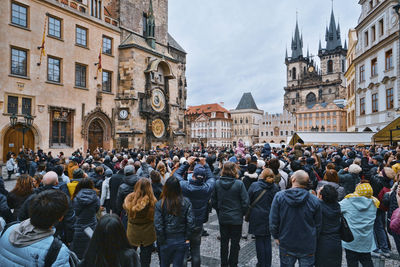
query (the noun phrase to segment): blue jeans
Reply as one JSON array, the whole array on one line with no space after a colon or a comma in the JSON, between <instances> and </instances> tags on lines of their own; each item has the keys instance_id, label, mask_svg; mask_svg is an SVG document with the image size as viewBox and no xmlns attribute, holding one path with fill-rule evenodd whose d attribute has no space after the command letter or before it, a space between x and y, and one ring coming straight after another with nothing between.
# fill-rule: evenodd
<instances>
[{"instance_id":1,"label":"blue jeans","mask_svg":"<svg viewBox=\"0 0 400 267\"><path fill-rule=\"evenodd\" d=\"M256 250L258 263L258 267L270 267L272 263L272 252L271 239L271 235L266 235L268 236L256 236Z\"/></svg>"},{"instance_id":2,"label":"blue jeans","mask_svg":"<svg viewBox=\"0 0 400 267\"><path fill-rule=\"evenodd\" d=\"M385 230L386 212L380 209L378 209L376 215L376 217L374 225L374 231L376 244L377 248L382 250L384 252L389 252L389 249L387 235Z\"/></svg>"},{"instance_id":3,"label":"blue jeans","mask_svg":"<svg viewBox=\"0 0 400 267\"><path fill-rule=\"evenodd\" d=\"M174 267L183 267L184 261L185 256L188 249L189 245L190 244L186 243L184 238L177 238L173 239L167 239L165 243L160 246L160 256L161 260L160 265L162 267L169 267L172 263Z\"/></svg>"},{"instance_id":4,"label":"blue jeans","mask_svg":"<svg viewBox=\"0 0 400 267\"><path fill-rule=\"evenodd\" d=\"M280 266L283 267L294 267L297 260L299 261L299 266L302 267L310 267L314 266L315 260L315 256L314 254L306 255L293 255L289 254L286 250L280 247Z\"/></svg>"},{"instance_id":5,"label":"blue jeans","mask_svg":"<svg viewBox=\"0 0 400 267\"><path fill-rule=\"evenodd\" d=\"M200 249L202 233L203 231L203 227L201 226L193 231L191 236L190 239L190 254L192 259L191 260L191 266L194 267L200 267L201 265ZM187 264L187 257L185 257L184 262L184 266L188 265Z\"/></svg>"}]
</instances>

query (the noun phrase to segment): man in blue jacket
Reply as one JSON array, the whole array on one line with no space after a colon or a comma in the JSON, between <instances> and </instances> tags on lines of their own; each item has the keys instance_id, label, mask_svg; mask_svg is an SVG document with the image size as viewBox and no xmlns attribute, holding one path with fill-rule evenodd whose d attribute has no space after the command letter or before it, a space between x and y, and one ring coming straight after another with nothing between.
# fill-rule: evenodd
<instances>
[{"instance_id":1,"label":"man in blue jacket","mask_svg":"<svg viewBox=\"0 0 400 267\"><path fill-rule=\"evenodd\" d=\"M30 207L31 218L11 226L2 233L0 240L0 266L45 266L45 262L49 266L69 266L69 249L63 244L58 252L57 256L53 258L53 265L48 261L45 260L47 254L53 244L55 230L54 225L62 219L68 208L68 197L57 190L51 189L39 193L32 201Z\"/></svg>"},{"instance_id":2,"label":"man in blue jacket","mask_svg":"<svg viewBox=\"0 0 400 267\"><path fill-rule=\"evenodd\" d=\"M307 188L309 184L309 178L307 173L302 170L298 170L292 176L292 188L287 190L278 192L275 196L272 205L269 220L270 231L280 249L280 258L281 266L295 266L295 262L298 260L301 266L314 266L317 237L320 231L322 222L322 218L320 206L318 198L308 192Z\"/></svg>"},{"instance_id":3,"label":"man in blue jacket","mask_svg":"<svg viewBox=\"0 0 400 267\"><path fill-rule=\"evenodd\" d=\"M205 163L205 158L201 158L198 164L195 165L192 177L188 180L184 180L183 177L184 173L188 170L190 165L194 163L196 159L195 157L191 157L175 172L174 176L180 181L183 196L188 198L192 205L192 209L195 219L195 228L190 239L190 248L192 259L192 267L200 267L201 263L200 258L200 248L203 225L208 219L208 204L215 185L215 179L213 176L209 166Z\"/></svg>"}]
</instances>

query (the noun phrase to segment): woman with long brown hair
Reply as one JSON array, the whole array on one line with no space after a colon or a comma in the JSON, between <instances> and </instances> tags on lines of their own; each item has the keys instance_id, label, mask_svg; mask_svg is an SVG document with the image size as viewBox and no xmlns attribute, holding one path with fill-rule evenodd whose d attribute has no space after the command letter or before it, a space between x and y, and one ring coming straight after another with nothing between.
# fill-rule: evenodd
<instances>
[{"instance_id":1,"label":"woman with long brown hair","mask_svg":"<svg viewBox=\"0 0 400 267\"><path fill-rule=\"evenodd\" d=\"M154 225L154 219L155 205L157 200L154 196L150 180L146 178L141 178L136 184L134 188L134 192L131 193L125 198L123 206L127 213L128 219L127 234L129 242L136 249L140 246L140 259L142 267L150 267L151 255L153 248L153 244L156 239L156 235Z\"/></svg>"},{"instance_id":2,"label":"woman with long brown hair","mask_svg":"<svg viewBox=\"0 0 400 267\"><path fill-rule=\"evenodd\" d=\"M160 161L157 165L156 170L160 173L161 177L161 183L164 185L166 181L170 176L170 174L167 169L166 164L163 163L165 162Z\"/></svg>"},{"instance_id":3,"label":"woman with long brown hair","mask_svg":"<svg viewBox=\"0 0 400 267\"><path fill-rule=\"evenodd\" d=\"M166 267L171 265L172 263L174 267L183 266L184 258L188 248L189 248L189 238L195 227L194 218L190 201L182 196L182 192L179 181L176 177L172 176L167 179L167 180L163 188L161 199L156 204L155 217L154 222L159 246L160 258L160 267Z\"/></svg>"},{"instance_id":4,"label":"woman with long brown hair","mask_svg":"<svg viewBox=\"0 0 400 267\"><path fill-rule=\"evenodd\" d=\"M12 219L15 220L17 219L18 212L20 208L26 199L32 194L34 189L33 184L32 177L27 174L21 174L18 178L14 188L13 189L8 195L7 198L7 202L10 209L13 209L13 212Z\"/></svg>"},{"instance_id":5,"label":"woman with long brown hair","mask_svg":"<svg viewBox=\"0 0 400 267\"><path fill-rule=\"evenodd\" d=\"M339 184L339 178L338 174L335 169L327 169L324 176L323 180L318 182L317 189L317 191L325 185L330 185L335 188L338 193L338 201L341 201L345 196L345 189L341 186Z\"/></svg>"}]
</instances>

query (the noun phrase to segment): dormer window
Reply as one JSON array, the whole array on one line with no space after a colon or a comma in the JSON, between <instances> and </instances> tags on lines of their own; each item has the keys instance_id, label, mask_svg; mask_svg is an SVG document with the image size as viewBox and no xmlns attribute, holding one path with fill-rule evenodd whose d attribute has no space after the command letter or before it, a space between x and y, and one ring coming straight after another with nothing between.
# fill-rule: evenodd
<instances>
[{"instance_id":1,"label":"dormer window","mask_svg":"<svg viewBox=\"0 0 400 267\"><path fill-rule=\"evenodd\" d=\"M211 118L215 118L216 116L216 112L212 112L211 114Z\"/></svg>"}]
</instances>

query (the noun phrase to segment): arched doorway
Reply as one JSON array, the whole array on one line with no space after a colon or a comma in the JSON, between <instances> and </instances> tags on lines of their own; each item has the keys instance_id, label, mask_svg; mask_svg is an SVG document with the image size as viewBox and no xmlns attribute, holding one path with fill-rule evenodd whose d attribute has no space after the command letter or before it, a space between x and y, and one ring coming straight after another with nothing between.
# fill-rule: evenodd
<instances>
[{"instance_id":1,"label":"arched doorway","mask_svg":"<svg viewBox=\"0 0 400 267\"><path fill-rule=\"evenodd\" d=\"M95 119L90 123L88 131L88 146L91 152L91 153L98 148L104 148L103 139L104 141L104 130L99 120Z\"/></svg>"},{"instance_id":2,"label":"arched doorway","mask_svg":"<svg viewBox=\"0 0 400 267\"><path fill-rule=\"evenodd\" d=\"M22 126L22 125L18 124L13 128L9 128L6 132L4 136L3 157L3 163L6 159L6 156L8 152L12 152L16 154L18 154L20 149L23 147L23 140L24 138L24 144L25 148L29 148L33 150L35 150L34 134L32 130L28 128L23 138Z\"/></svg>"}]
</instances>

